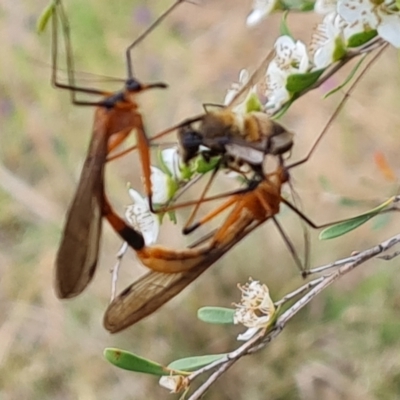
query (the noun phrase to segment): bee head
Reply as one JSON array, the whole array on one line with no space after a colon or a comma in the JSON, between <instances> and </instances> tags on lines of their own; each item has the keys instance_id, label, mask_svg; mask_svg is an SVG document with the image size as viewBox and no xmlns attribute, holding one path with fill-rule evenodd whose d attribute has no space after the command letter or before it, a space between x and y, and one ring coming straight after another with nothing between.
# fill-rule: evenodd
<instances>
[{"instance_id":1,"label":"bee head","mask_svg":"<svg viewBox=\"0 0 400 400\"><path fill-rule=\"evenodd\" d=\"M199 148L203 143L203 138L201 134L197 131L193 129L191 125L187 125L180 128L178 132L178 136L181 149L182 157L184 163L187 164L188 162L199 154Z\"/></svg>"}]
</instances>

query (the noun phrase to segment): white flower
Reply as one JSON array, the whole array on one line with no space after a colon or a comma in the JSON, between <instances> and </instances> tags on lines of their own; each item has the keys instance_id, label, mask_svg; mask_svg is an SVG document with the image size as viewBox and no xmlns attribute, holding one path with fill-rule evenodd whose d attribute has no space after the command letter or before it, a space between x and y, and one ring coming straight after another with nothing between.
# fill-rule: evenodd
<instances>
[{"instance_id":1,"label":"white flower","mask_svg":"<svg viewBox=\"0 0 400 400\"><path fill-rule=\"evenodd\" d=\"M277 63L273 61L269 64L266 75L266 81L267 87L265 95L268 100L265 106L267 113L271 114L280 109L290 98L290 94L286 88L286 86L288 75L285 71L278 67Z\"/></svg>"},{"instance_id":2,"label":"white flower","mask_svg":"<svg viewBox=\"0 0 400 400\"><path fill-rule=\"evenodd\" d=\"M150 245L156 242L158 236L159 230L159 222L157 217L153 214L150 211L147 199L144 198L135 190L130 187L128 191L133 203L126 208L125 216L128 222L138 231L142 234L146 245Z\"/></svg>"},{"instance_id":3,"label":"white flower","mask_svg":"<svg viewBox=\"0 0 400 400\"><path fill-rule=\"evenodd\" d=\"M395 3L387 1L377 1L373 2L369 0L340 0L337 5L337 11L345 21L351 25L354 23L360 23L364 27L364 31L377 29L379 36L397 48L400 48L400 16L398 11L391 8L391 6Z\"/></svg>"},{"instance_id":4,"label":"white flower","mask_svg":"<svg viewBox=\"0 0 400 400\"><path fill-rule=\"evenodd\" d=\"M340 59L344 54L344 49L345 47L343 33L345 24L347 25L344 21L335 11L327 15L326 15L322 23L318 25L312 36L310 48L310 53L313 54L313 58L315 69L322 69L332 64Z\"/></svg>"},{"instance_id":5,"label":"white flower","mask_svg":"<svg viewBox=\"0 0 400 400\"><path fill-rule=\"evenodd\" d=\"M275 306L269 295L269 291L267 286L262 284L258 281L254 281L250 279L250 282L238 288L242 291L241 303L236 304L236 309L234 317L234 323L236 324L240 323L249 328L251 328L246 332L238 336L238 340L247 340L255 334L259 329L268 327L275 313Z\"/></svg>"},{"instance_id":6,"label":"white flower","mask_svg":"<svg viewBox=\"0 0 400 400\"><path fill-rule=\"evenodd\" d=\"M183 390L188 388L188 382L186 378L184 376L180 375L171 375L167 376L162 376L159 381L160 386L161 386L167 389L172 393L177 393Z\"/></svg>"},{"instance_id":7,"label":"white flower","mask_svg":"<svg viewBox=\"0 0 400 400\"><path fill-rule=\"evenodd\" d=\"M176 147L171 147L173 148L169 148L162 150L161 154L162 162L163 162L170 173L172 178L177 181L181 181L182 179L181 164L181 159L179 155L178 150Z\"/></svg>"},{"instance_id":8,"label":"white flower","mask_svg":"<svg viewBox=\"0 0 400 400\"><path fill-rule=\"evenodd\" d=\"M289 36L285 35L280 37L279 37L275 43L275 47L276 55L274 59L279 68L288 72L289 73L303 73L308 71L309 65L309 60L307 52L307 47L303 42L299 41L295 41Z\"/></svg>"},{"instance_id":9,"label":"white flower","mask_svg":"<svg viewBox=\"0 0 400 400\"><path fill-rule=\"evenodd\" d=\"M246 20L246 25L250 27L257 25L261 20L271 14L274 9L279 5L279 0L253 0L253 4L251 13L248 16Z\"/></svg>"},{"instance_id":10,"label":"white flower","mask_svg":"<svg viewBox=\"0 0 400 400\"><path fill-rule=\"evenodd\" d=\"M286 88L287 80L291 74L295 74L308 72L310 65L306 47L304 43L300 41L295 41L289 36L280 36L275 43L275 48L276 54L274 58L268 66L266 74L266 91L265 95L268 100L265 106L268 113L272 113L280 109L282 105L290 99L291 95Z\"/></svg>"}]
</instances>

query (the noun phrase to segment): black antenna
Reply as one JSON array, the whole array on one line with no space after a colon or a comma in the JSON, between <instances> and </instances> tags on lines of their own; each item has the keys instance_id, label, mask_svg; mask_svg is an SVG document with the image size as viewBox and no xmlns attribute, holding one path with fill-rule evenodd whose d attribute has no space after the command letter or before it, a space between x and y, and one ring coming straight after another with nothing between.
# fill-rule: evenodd
<instances>
[{"instance_id":1,"label":"black antenna","mask_svg":"<svg viewBox=\"0 0 400 400\"><path fill-rule=\"evenodd\" d=\"M176 0L174 4L170 7L155 20L138 38L127 47L126 52L127 71L127 75L128 79L134 79L132 60L131 53L132 49L146 37L150 32L154 30L157 25L165 19L165 17L169 15L177 6L186 1L187 0Z\"/></svg>"}]
</instances>

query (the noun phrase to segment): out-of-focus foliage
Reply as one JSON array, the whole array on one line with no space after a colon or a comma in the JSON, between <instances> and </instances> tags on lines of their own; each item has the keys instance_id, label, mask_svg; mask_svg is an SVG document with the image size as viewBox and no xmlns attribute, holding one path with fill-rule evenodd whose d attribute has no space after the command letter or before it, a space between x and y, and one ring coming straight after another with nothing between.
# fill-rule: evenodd
<instances>
[{"instance_id":1,"label":"out-of-focus foliage","mask_svg":"<svg viewBox=\"0 0 400 400\"><path fill-rule=\"evenodd\" d=\"M139 376L114 368L101 357L105 347L120 347L158 361L164 365L175 359L193 355L223 353L237 345L236 338L241 329L206 324L196 319L197 308L210 305L229 306L240 298L235 283L247 281L249 275L268 284L273 299L299 285L301 278L278 232L268 224L249 236L173 302L136 326L117 336L109 336L101 326L102 314L109 300L110 271L120 241L105 226L101 258L96 278L85 293L77 299L63 302L56 299L52 287L54 258L65 213L80 171L91 131L93 109L72 107L68 94L50 87L50 47L49 30L39 37L35 31L37 18L47 2L20 2L3 2L0 27L1 38L0 225L0 394L2 399L111 399L161 398L168 396L152 377ZM227 374L207 398L214 399L390 399L398 397L400 392L399 331L399 260L389 262L374 260L317 299L292 322L268 350L244 359ZM202 6L183 5L134 51L135 73L145 81L164 80L170 85L169 90L143 94L141 102L148 132L152 134L183 119L200 113L202 102L221 103L228 88L243 67L253 68L272 46L278 31L280 16L273 16L252 31L244 26L251 2L214 0L202 2ZM374 161L375 152L383 152L394 171L398 171L399 85L397 57L394 51L387 51L380 62L363 81L310 162L293 173L293 183L302 199L304 211L315 221L323 222L357 215L383 202L393 191L393 183L386 180ZM123 49L165 9L165 1L142 2L126 0L116 2L71 0L66 3L71 20L76 69L106 76L124 77ZM296 132L293 160L303 156L334 108L335 96L321 102L322 94L344 81L338 77L292 106L283 122ZM378 242L396 232L395 214L383 228L373 231L370 223L342 238L324 242L313 241L312 265L331 261ZM125 186L129 180L135 188L141 185L136 156L114 162L107 175L107 187L120 212L129 201ZM119 283L120 290L143 272L130 252L124 260ZM296 217L283 208L281 220L297 248L301 249L301 229ZM179 248L183 243L178 227L164 223L159 242ZM290 15L290 26L296 37L317 20L309 14L298 21ZM78 77L84 86L119 88L97 76L79 73ZM356 200L351 206L340 205L344 197ZM219 186L228 189L231 180L221 178ZM321 176L329 190L320 185Z\"/></svg>"}]
</instances>

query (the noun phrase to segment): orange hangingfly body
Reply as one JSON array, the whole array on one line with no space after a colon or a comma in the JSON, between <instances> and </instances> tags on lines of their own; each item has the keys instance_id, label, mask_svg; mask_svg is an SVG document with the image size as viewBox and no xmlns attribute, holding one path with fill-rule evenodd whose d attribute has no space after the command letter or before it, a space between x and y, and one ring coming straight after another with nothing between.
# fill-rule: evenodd
<instances>
[{"instance_id":1,"label":"orange hangingfly body","mask_svg":"<svg viewBox=\"0 0 400 400\"><path fill-rule=\"evenodd\" d=\"M138 258L144 266L148 267L151 271L132 284L116 297L107 309L104 319L105 328L113 333L117 332L137 322L146 316L152 313L182 290L222 256L245 236L261 224L278 213L281 200L281 187L287 178L286 169L281 166L275 172L268 175L265 179L258 183L256 188L244 193L239 193L230 197L219 207L204 217L199 223L205 223L212 219L228 208L232 208L222 225L211 238L199 247L182 250L175 250L160 246L145 246L141 249L135 251ZM116 215L105 197L105 215L115 230L124 233L120 236L133 248L129 238L135 235L122 219Z\"/></svg>"},{"instance_id":2,"label":"orange hangingfly body","mask_svg":"<svg viewBox=\"0 0 400 400\"><path fill-rule=\"evenodd\" d=\"M76 191L66 217L66 221L56 259L55 287L58 298L68 298L76 296L82 292L91 280L96 268L100 242L102 219L103 198L101 194L104 189L104 168L108 153L124 141L132 130L136 130L137 144L140 151L140 159L146 190L151 196L150 166L150 159L148 141L144 130L142 118L135 100L138 93L153 88L167 88L166 84L160 83L143 84L133 77L130 53L133 47L138 43L174 9L185 0L178 0L165 12L136 40L128 47L126 52L128 72L128 78L123 89L115 94L90 88L75 87L74 82L72 56L69 38L69 28L67 16L60 0L55 1L52 18L53 30L52 61L53 65L52 83L55 87L70 90L73 103L79 105L88 105L96 107L92 137ZM57 67L58 25L60 19L64 36L69 80L68 84L58 83L56 75ZM101 97L100 101L91 102L79 101L74 97L77 92L84 93ZM137 248L143 247L144 243L142 235L138 234L131 241L131 245Z\"/></svg>"},{"instance_id":3,"label":"orange hangingfly body","mask_svg":"<svg viewBox=\"0 0 400 400\"><path fill-rule=\"evenodd\" d=\"M368 64L362 73L353 83L320 133L307 155L302 159L289 165L284 165L283 154L276 155L279 161L276 171L260 174L259 169L255 170L254 179L249 185L248 190L239 192L228 197L225 202L190 227L189 231L211 220L224 211L230 209L224 221L212 236L208 238L199 246L182 250L175 250L160 246L144 246L140 249L135 248L134 238L138 233L130 227L115 213L103 192L104 214L112 226L120 235L135 251L142 264L151 270L126 288L113 300L106 311L104 318L104 327L112 333L118 332L134 324L155 311L174 297L252 231L269 219L273 221L282 233L282 229L275 217L279 212L281 202L297 213L302 220L310 226L317 229L331 225L332 223L317 225L288 201L281 194L282 185L289 180L289 173L291 169L303 164L308 161L331 124L345 104L350 94L365 71L380 54L379 52ZM291 247L286 238L284 237L287 244Z\"/></svg>"}]
</instances>

